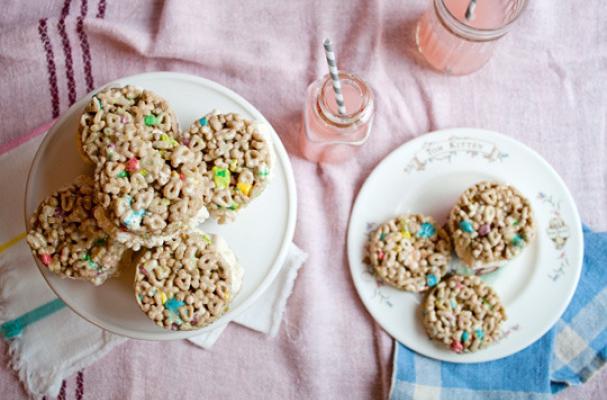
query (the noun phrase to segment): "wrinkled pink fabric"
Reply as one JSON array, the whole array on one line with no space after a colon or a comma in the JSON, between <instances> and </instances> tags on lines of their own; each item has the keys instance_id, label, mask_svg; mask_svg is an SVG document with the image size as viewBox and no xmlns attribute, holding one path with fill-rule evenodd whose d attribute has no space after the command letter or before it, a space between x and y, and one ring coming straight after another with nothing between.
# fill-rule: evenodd
<instances>
[{"instance_id":1,"label":"wrinkled pink fabric","mask_svg":"<svg viewBox=\"0 0 607 400\"><path fill-rule=\"evenodd\" d=\"M309 253L309 260L299 275L279 336L274 339L231 325L211 351L201 350L184 341L163 343L129 341L82 372L84 398L213 398L232 399L251 398L362 399L387 397L391 372L392 340L374 323L357 296L346 265L345 234L350 211L358 189L373 167L394 148L413 137L441 128L469 126L496 130L518 139L540 152L556 169L573 192L583 219L594 229L607 229L607 10L602 1L568 2L532 1L513 32L505 38L491 62L481 72L465 77L448 77L430 71L416 59L412 33L415 21L430 1L307 0L287 1L205 1L30 0L3 4L0 16L0 147L1 152L17 145L36 127L65 111L74 100L109 80L145 71L166 70L194 73L232 88L257 106L277 130L291 154L300 198L296 243ZM327 71L320 44L327 35L335 43L340 67L366 76L376 91L378 112L371 138L361 155L342 165L316 165L300 159L296 148L306 85ZM585 385L559 394L558 399L601 399L607 391L606 370ZM0 370L1 398L12 399L27 396L4 361ZM79 398L77 376L67 379L62 398Z\"/></svg>"}]
</instances>

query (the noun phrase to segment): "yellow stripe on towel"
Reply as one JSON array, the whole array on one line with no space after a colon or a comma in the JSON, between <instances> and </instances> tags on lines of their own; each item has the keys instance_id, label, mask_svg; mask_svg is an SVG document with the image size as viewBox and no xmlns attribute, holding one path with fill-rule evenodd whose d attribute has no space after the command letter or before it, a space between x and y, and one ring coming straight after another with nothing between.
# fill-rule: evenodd
<instances>
[{"instance_id":1,"label":"yellow stripe on towel","mask_svg":"<svg viewBox=\"0 0 607 400\"><path fill-rule=\"evenodd\" d=\"M23 232L8 241L2 244L0 244L0 253L1 253L8 249L19 242L27 236L27 232Z\"/></svg>"}]
</instances>

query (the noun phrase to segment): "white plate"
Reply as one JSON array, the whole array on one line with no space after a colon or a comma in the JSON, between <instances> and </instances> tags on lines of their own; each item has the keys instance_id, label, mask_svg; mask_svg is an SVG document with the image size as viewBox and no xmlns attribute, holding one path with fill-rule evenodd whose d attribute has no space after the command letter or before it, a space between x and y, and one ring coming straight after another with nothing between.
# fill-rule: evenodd
<instances>
[{"instance_id":1,"label":"white plate","mask_svg":"<svg viewBox=\"0 0 607 400\"><path fill-rule=\"evenodd\" d=\"M562 180L542 157L519 142L494 132L476 129L450 129L427 134L402 145L383 160L370 175L360 191L353 209L348 234L348 254L351 273L360 297L370 313L389 334L414 351L435 359L463 363L487 361L507 356L523 349L541 337L559 318L572 298L581 272L583 253L583 242L580 219L571 195ZM459 195L468 187L481 180L492 180L516 186L530 201L538 224L537 238L522 254L503 269L483 277L499 294L506 309L508 319L504 324L504 336L498 343L474 353L456 354L429 340L420 322L419 305L423 296L398 290L380 284L370 275L362 261L367 233L378 224L400 213L417 212L434 216L442 224ZM453 267L460 269L464 266L455 260Z\"/></svg>"},{"instance_id":2,"label":"white plate","mask_svg":"<svg viewBox=\"0 0 607 400\"><path fill-rule=\"evenodd\" d=\"M121 275L96 288L86 282L62 279L51 273L36 260L39 268L50 287L71 309L87 320L109 331L133 338L155 340L170 340L190 337L226 323L247 308L267 287L281 268L293 236L296 218L296 194L293 174L288 156L276 132L271 129L276 158L272 173L272 179L262 195L241 211L235 223L221 226L210 221L204 223L201 229L222 235L234 251L245 271L242 288L233 301L230 311L209 327L196 331L169 331L156 326L139 309L134 296L133 281L134 271L124 271ZM104 85L109 86L131 84L152 90L166 99L174 109L180 121L182 129L187 129L195 119L215 108L224 112L236 112L248 118L268 122L261 113L244 99L232 91L214 82L191 75L165 72L158 72L131 76ZM75 138L80 114L93 93L90 93L70 108L49 131L38 149L30 170L26 188L25 205L26 221L45 197L87 170L77 151Z\"/></svg>"}]
</instances>

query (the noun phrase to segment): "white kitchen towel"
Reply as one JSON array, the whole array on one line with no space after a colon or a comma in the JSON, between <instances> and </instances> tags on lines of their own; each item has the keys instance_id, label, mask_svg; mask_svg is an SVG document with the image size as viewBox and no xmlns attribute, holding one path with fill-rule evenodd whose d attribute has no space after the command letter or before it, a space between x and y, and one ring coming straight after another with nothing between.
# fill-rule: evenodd
<instances>
[{"instance_id":1,"label":"white kitchen towel","mask_svg":"<svg viewBox=\"0 0 607 400\"><path fill-rule=\"evenodd\" d=\"M275 336L278 333L288 298L291 294L296 277L299 270L307 258L307 254L297 247L296 245L292 244L282 268L272 283L254 303L253 305L242 314L235 318L234 322L256 331L262 332L271 336ZM208 332L189 339L190 342L208 350L217 340L227 325L225 325Z\"/></svg>"},{"instance_id":2,"label":"white kitchen towel","mask_svg":"<svg viewBox=\"0 0 607 400\"><path fill-rule=\"evenodd\" d=\"M0 211L0 321L7 333L21 332L18 336L9 340L9 362L29 392L37 399L46 395L57 396L62 380L94 362L126 339L98 328L81 318L63 305L49 288L34 263L24 238L23 205L26 178L29 166L43 136L39 136L8 153L0 155L0 185L3 189ZM279 328L285 306L299 269L308 256L292 243L284 265L275 280L253 305L233 321L265 334L275 335ZM189 340L196 345L208 349L214 344L224 330L224 326Z\"/></svg>"}]
</instances>

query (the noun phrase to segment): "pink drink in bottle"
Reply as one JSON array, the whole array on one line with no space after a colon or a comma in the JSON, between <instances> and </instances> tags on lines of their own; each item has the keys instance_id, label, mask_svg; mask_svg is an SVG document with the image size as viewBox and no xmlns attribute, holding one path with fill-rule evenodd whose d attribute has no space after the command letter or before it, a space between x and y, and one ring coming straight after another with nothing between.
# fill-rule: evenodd
<instances>
[{"instance_id":1,"label":"pink drink in bottle","mask_svg":"<svg viewBox=\"0 0 607 400\"><path fill-rule=\"evenodd\" d=\"M339 114L331 79L328 75L314 82L308 87L304 112L304 125L300 139L300 145L304 157L312 161L323 163L333 163L342 162L354 156L356 152L368 138L374 117L374 96L370 87L359 77L351 73L339 72L342 93L345 101L346 114Z\"/></svg>"}]
</instances>

